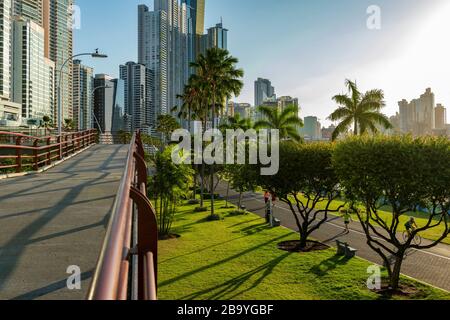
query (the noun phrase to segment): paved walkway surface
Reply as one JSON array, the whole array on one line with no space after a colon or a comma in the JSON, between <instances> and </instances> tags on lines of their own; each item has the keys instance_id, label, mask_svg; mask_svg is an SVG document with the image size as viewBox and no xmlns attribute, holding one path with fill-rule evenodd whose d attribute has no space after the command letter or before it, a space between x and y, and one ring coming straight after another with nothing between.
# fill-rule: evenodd
<instances>
[{"instance_id":1,"label":"paved walkway surface","mask_svg":"<svg viewBox=\"0 0 450 320\"><path fill-rule=\"evenodd\" d=\"M408 255L403 265L402 273L406 275L440 288L450 291L450 246L445 244L441 244L436 247L428 250L423 251L411 250ZM346 234L342 219L334 216L330 216L328 222L312 235L312 237L331 246L336 247L335 240L340 240L349 243L351 247L358 249L358 256L377 264L382 264L382 260L379 255L373 252L371 248L367 245L366 237L359 222L352 222L350 226L350 233ZM292 230L299 231L292 213L287 205L278 201L274 212L274 216L281 220L283 226ZM265 205L261 194L246 193L244 196L244 204L247 210L255 213L264 218ZM232 203L237 204L238 200L238 194L230 189L230 199ZM219 184L216 192L222 195L226 194L226 184ZM423 243L427 243L426 239Z\"/></svg>"},{"instance_id":2,"label":"paved walkway surface","mask_svg":"<svg viewBox=\"0 0 450 320\"><path fill-rule=\"evenodd\" d=\"M85 298L93 271L95 267L104 237L108 219L125 165L128 147L116 145L104 146L97 145L44 173L0 181L0 299L72 299L77 300ZM82 274L82 290L68 290L66 285L68 276L67 268L73 265L80 267Z\"/></svg>"}]
</instances>

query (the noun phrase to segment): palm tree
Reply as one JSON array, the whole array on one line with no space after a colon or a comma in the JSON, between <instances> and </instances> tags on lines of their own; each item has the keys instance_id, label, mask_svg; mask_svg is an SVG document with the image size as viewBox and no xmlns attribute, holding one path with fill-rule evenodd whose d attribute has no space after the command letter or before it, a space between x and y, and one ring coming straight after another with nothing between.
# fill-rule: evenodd
<instances>
[{"instance_id":1,"label":"palm tree","mask_svg":"<svg viewBox=\"0 0 450 320\"><path fill-rule=\"evenodd\" d=\"M73 130L74 128L74 123L72 119L64 119L65 127L68 130Z\"/></svg>"},{"instance_id":2,"label":"palm tree","mask_svg":"<svg viewBox=\"0 0 450 320\"><path fill-rule=\"evenodd\" d=\"M298 113L298 107L294 105L289 105L281 111L277 108L272 107L268 106L263 106L259 107L259 111L265 119L256 122L255 127L257 130L262 129L274 129L279 130L280 139L286 140L291 139L297 142L303 141L298 132L298 128L303 127L303 121L299 118Z\"/></svg>"},{"instance_id":3,"label":"palm tree","mask_svg":"<svg viewBox=\"0 0 450 320\"><path fill-rule=\"evenodd\" d=\"M196 62L192 63L191 66L196 69L196 73L193 77L192 81L196 83L198 87L211 104L211 119L214 130L216 127L216 108L222 105L226 98L230 98L234 95L239 95L243 86L242 78L244 74L243 69L237 69L236 66L238 59L230 55L228 51L220 48L212 48L207 50L205 55L201 54ZM211 199L211 216L214 216L214 164L211 167L211 183L210 187ZM208 102L205 108L208 109ZM205 103L201 106L205 107Z\"/></svg>"},{"instance_id":4,"label":"palm tree","mask_svg":"<svg viewBox=\"0 0 450 320\"><path fill-rule=\"evenodd\" d=\"M235 114L235 116L233 117L228 117L226 122L218 127L222 131L229 130L227 129L235 130L242 129L240 130L246 131L252 128L253 126L251 119L246 118L242 118L240 114Z\"/></svg>"},{"instance_id":5,"label":"palm tree","mask_svg":"<svg viewBox=\"0 0 450 320\"><path fill-rule=\"evenodd\" d=\"M386 116L380 112L383 107L385 107L384 94L383 90L375 89L371 90L363 94L359 91L355 82L347 79L346 81L346 85L348 89L348 94L342 94L334 96L333 99L340 107L333 112L330 116L329 119L333 121L340 121L333 134L332 138L335 140L342 134L348 131L351 125L353 124L354 132L353 130L354 135L363 134L369 131L373 133L378 133L377 125L380 125L385 128L388 129L392 128L392 125Z\"/></svg>"},{"instance_id":6,"label":"palm tree","mask_svg":"<svg viewBox=\"0 0 450 320\"><path fill-rule=\"evenodd\" d=\"M48 116L44 116L40 128L44 128L45 130L45 136L47 136L47 134L48 130L52 128L52 121L50 117Z\"/></svg>"}]
</instances>

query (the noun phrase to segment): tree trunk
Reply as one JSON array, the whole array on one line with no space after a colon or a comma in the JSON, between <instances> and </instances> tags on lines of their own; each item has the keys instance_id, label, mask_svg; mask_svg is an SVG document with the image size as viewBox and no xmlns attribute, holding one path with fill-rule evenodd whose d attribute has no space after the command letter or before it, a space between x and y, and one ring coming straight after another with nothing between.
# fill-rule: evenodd
<instances>
[{"instance_id":1,"label":"tree trunk","mask_svg":"<svg viewBox=\"0 0 450 320\"><path fill-rule=\"evenodd\" d=\"M238 210L240 210L242 206L242 196L243 192L241 191L240 190L238 205Z\"/></svg>"},{"instance_id":2,"label":"tree trunk","mask_svg":"<svg viewBox=\"0 0 450 320\"><path fill-rule=\"evenodd\" d=\"M201 169L201 190L200 205L203 209L204 205L204 177L205 165L203 161Z\"/></svg>"},{"instance_id":3,"label":"tree trunk","mask_svg":"<svg viewBox=\"0 0 450 320\"><path fill-rule=\"evenodd\" d=\"M404 252L400 252L398 256L396 256L396 258L394 266L392 272L390 276L390 283L391 289L395 291L396 290L399 288L400 274L404 256Z\"/></svg>"},{"instance_id":4,"label":"tree trunk","mask_svg":"<svg viewBox=\"0 0 450 320\"><path fill-rule=\"evenodd\" d=\"M354 134L355 136L358 135L358 124L356 120L354 122Z\"/></svg>"},{"instance_id":5,"label":"tree trunk","mask_svg":"<svg viewBox=\"0 0 450 320\"><path fill-rule=\"evenodd\" d=\"M301 232L300 233L300 240L299 247L300 249L304 249L306 247L307 243L308 236L306 232L307 231L303 231Z\"/></svg>"},{"instance_id":6,"label":"tree trunk","mask_svg":"<svg viewBox=\"0 0 450 320\"><path fill-rule=\"evenodd\" d=\"M226 208L228 208L229 191L230 187L230 183L228 180L227 186L226 201Z\"/></svg>"},{"instance_id":7,"label":"tree trunk","mask_svg":"<svg viewBox=\"0 0 450 320\"><path fill-rule=\"evenodd\" d=\"M214 162L211 166L211 175L210 180L211 188L210 186L211 202L211 215L212 217L215 213L214 202L214 171L215 173ZM215 128L215 86L213 86L213 90L212 113L212 125L213 131ZM214 143L214 137L212 140L212 143Z\"/></svg>"}]
</instances>

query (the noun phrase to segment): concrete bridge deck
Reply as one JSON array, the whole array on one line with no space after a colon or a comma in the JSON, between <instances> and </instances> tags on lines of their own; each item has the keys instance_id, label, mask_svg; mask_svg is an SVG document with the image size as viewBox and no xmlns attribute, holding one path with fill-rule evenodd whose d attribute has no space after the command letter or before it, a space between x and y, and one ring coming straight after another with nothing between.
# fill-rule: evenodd
<instances>
[{"instance_id":1,"label":"concrete bridge deck","mask_svg":"<svg viewBox=\"0 0 450 320\"><path fill-rule=\"evenodd\" d=\"M129 146L113 145L96 145L45 173L0 181L0 299L84 299L99 255L110 213L124 169ZM82 273L82 290L68 290L66 283L69 276L66 272L69 266L78 266Z\"/></svg>"}]
</instances>

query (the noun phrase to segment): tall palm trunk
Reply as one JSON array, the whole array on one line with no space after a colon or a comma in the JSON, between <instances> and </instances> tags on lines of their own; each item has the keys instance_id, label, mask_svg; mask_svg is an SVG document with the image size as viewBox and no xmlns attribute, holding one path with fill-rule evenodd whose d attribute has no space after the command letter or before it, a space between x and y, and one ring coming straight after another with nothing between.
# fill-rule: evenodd
<instances>
[{"instance_id":1,"label":"tall palm trunk","mask_svg":"<svg viewBox=\"0 0 450 320\"><path fill-rule=\"evenodd\" d=\"M355 136L358 135L358 123L356 119L355 118L354 125L354 134Z\"/></svg>"},{"instance_id":2,"label":"tall palm trunk","mask_svg":"<svg viewBox=\"0 0 450 320\"><path fill-rule=\"evenodd\" d=\"M204 188L205 182L204 184L205 176L205 163L203 158L202 156L201 174L201 205L200 205L203 209L204 205ZM206 120L204 120L204 126L202 129L202 135L204 134L206 126ZM203 142L202 143L203 145Z\"/></svg>"},{"instance_id":3,"label":"tall palm trunk","mask_svg":"<svg viewBox=\"0 0 450 320\"><path fill-rule=\"evenodd\" d=\"M212 217L215 213L214 202L215 198L214 193L215 192L214 187L214 176L215 170L214 163L212 163L210 172L211 177L210 178L210 185L211 205L211 215ZM212 125L213 131L215 128L215 99L216 101L215 92L215 87L213 84L213 90L212 119ZM214 141L211 142L214 143Z\"/></svg>"}]
</instances>

